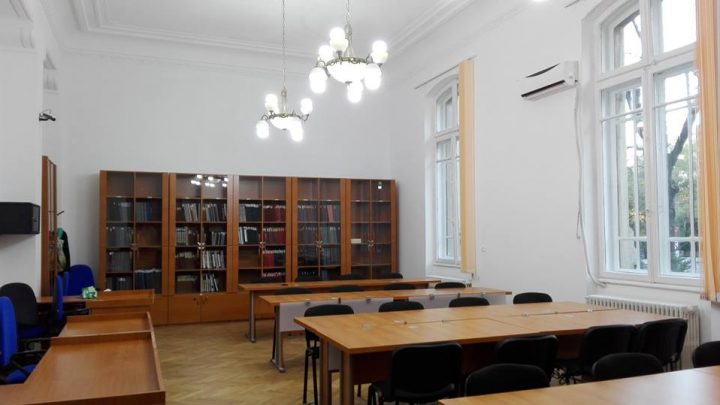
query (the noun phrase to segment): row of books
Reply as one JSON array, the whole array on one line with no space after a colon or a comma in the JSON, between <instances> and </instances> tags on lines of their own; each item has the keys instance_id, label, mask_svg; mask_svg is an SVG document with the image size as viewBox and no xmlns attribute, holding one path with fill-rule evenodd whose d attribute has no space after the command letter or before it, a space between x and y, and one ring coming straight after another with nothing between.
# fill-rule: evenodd
<instances>
[{"instance_id":1,"label":"row of books","mask_svg":"<svg viewBox=\"0 0 720 405\"><path fill-rule=\"evenodd\" d=\"M154 289L156 293L162 293L162 273L160 269L152 269L141 269L135 270L134 274L135 282L135 289Z\"/></svg>"},{"instance_id":2,"label":"row of books","mask_svg":"<svg viewBox=\"0 0 720 405\"><path fill-rule=\"evenodd\" d=\"M270 244L284 244L286 241L285 227L267 227L263 229L263 242Z\"/></svg>"},{"instance_id":3,"label":"row of books","mask_svg":"<svg viewBox=\"0 0 720 405\"><path fill-rule=\"evenodd\" d=\"M133 205L132 201L112 200L108 202L107 211L107 219L111 221L131 221L132 219Z\"/></svg>"},{"instance_id":4,"label":"row of books","mask_svg":"<svg viewBox=\"0 0 720 405\"><path fill-rule=\"evenodd\" d=\"M320 258L321 257L320 265L335 265L340 263L340 249L336 248L325 248L321 250Z\"/></svg>"},{"instance_id":5,"label":"row of books","mask_svg":"<svg viewBox=\"0 0 720 405\"><path fill-rule=\"evenodd\" d=\"M128 272L132 267L132 253L128 251L109 251L107 254L107 272L111 273L114 272Z\"/></svg>"},{"instance_id":6,"label":"row of books","mask_svg":"<svg viewBox=\"0 0 720 405\"><path fill-rule=\"evenodd\" d=\"M187 251L177 252L175 256L176 266L177 269L197 269L199 262L199 257L195 250L191 251Z\"/></svg>"},{"instance_id":7,"label":"row of books","mask_svg":"<svg viewBox=\"0 0 720 405\"><path fill-rule=\"evenodd\" d=\"M285 205L278 204L268 205L267 204L263 206L264 212L264 222L281 222L285 221L286 215L286 209Z\"/></svg>"},{"instance_id":8,"label":"row of books","mask_svg":"<svg viewBox=\"0 0 720 405\"><path fill-rule=\"evenodd\" d=\"M109 247L123 247L128 246L132 243L133 239L133 227L124 225L118 226L106 226L106 245Z\"/></svg>"},{"instance_id":9,"label":"row of books","mask_svg":"<svg viewBox=\"0 0 720 405\"><path fill-rule=\"evenodd\" d=\"M135 208L135 221L160 221L162 214L162 210L159 204L157 204L151 201L137 201Z\"/></svg>"},{"instance_id":10,"label":"row of books","mask_svg":"<svg viewBox=\"0 0 720 405\"><path fill-rule=\"evenodd\" d=\"M238 229L238 242L240 245L251 244L255 244L259 243L258 227L254 226L240 226Z\"/></svg>"},{"instance_id":11,"label":"row of books","mask_svg":"<svg viewBox=\"0 0 720 405\"><path fill-rule=\"evenodd\" d=\"M198 282L198 276L193 274L183 274L181 275L176 275L176 279L175 286L176 293L194 293L198 291L197 280Z\"/></svg>"},{"instance_id":12,"label":"row of books","mask_svg":"<svg viewBox=\"0 0 720 405\"><path fill-rule=\"evenodd\" d=\"M263 272L261 276L262 283L263 282L281 282L285 281L285 271L279 270L275 271L271 271Z\"/></svg>"},{"instance_id":13,"label":"row of books","mask_svg":"<svg viewBox=\"0 0 720 405\"><path fill-rule=\"evenodd\" d=\"M204 203L205 220L213 222L223 221L227 221L227 203L222 203L213 202L209 203Z\"/></svg>"},{"instance_id":14,"label":"row of books","mask_svg":"<svg viewBox=\"0 0 720 405\"><path fill-rule=\"evenodd\" d=\"M239 205L239 221L244 222L261 221L261 217L260 204L254 203L243 203Z\"/></svg>"},{"instance_id":15,"label":"row of books","mask_svg":"<svg viewBox=\"0 0 720 405\"><path fill-rule=\"evenodd\" d=\"M201 269L223 269L226 267L225 262L225 254L224 250L212 250L208 251L201 251Z\"/></svg>"},{"instance_id":16,"label":"row of books","mask_svg":"<svg viewBox=\"0 0 720 405\"><path fill-rule=\"evenodd\" d=\"M185 246L196 245L199 241L199 234L197 228L193 227L184 226L176 227L176 245Z\"/></svg>"},{"instance_id":17,"label":"row of books","mask_svg":"<svg viewBox=\"0 0 720 405\"><path fill-rule=\"evenodd\" d=\"M209 232L208 233L209 237L209 241L212 246L222 246L227 244L227 232L221 231L211 231Z\"/></svg>"},{"instance_id":18,"label":"row of books","mask_svg":"<svg viewBox=\"0 0 720 405\"><path fill-rule=\"evenodd\" d=\"M298 241L304 244L313 243L317 240L319 240L326 244L338 244L340 240L340 226L330 226L302 225L298 231Z\"/></svg>"},{"instance_id":19,"label":"row of books","mask_svg":"<svg viewBox=\"0 0 720 405\"><path fill-rule=\"evenodd\" d=\"M268 267L273 267L284 266L286 258L286 253L285 249L275 249L271 250L263 250L263 266Z\"/></svg>"},{"instance_id":20,"label":"row of books","mask_svg":"<svg viewBox=\"0 0 720 405\"><path fill-rule=\"evenodd\" d=\"M201 292L219 292L223 287L221 281L215 274L211 273L204 273L202 275Z\"/></svg>"},{"instance_id":21,"label":"row of books","mask_svg":"<svg viewBox=\"0 0 720 405\"><path fill-rule=\"evenodd\" d=\"M198 203L193 203L183 202L177 206L176 211L177 209L176 219L177 221L190 222L199 222L198 207Z\"/></svg>"},{"instance_id":22,"label":"row of books","mask_svg":"<svg viewBox=\"0 0 720 405\"><path fill-rule=\"evenodd\" d=\"M133 290L133 277L128 277L122 276L120 277L108 277L106 280L106 288L113 290Z\"/></svg>"}]
</instances>

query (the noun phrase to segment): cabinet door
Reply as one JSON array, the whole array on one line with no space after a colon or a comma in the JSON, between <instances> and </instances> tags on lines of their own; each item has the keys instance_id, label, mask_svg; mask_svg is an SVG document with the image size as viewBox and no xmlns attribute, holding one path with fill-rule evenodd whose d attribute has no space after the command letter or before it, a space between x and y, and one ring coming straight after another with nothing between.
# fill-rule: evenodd
<instances>
[{"instance_id":1,"label":"cabinet door","mask_svg":"<svg viewBox=\"0 0 720 405\"><path fill-rule=\"evenodd\" d=\"M202 303L201 308L201 318L203 322L212 321L220 321L239 320L243 315L243 308L247 306L242 300L240 294L230 293L225 294L224 293L213 294L201 295L200 298Z\"/></svg>"},{"instance_id":2,"label":"cabinet door","mask_svg":"<svg viewBox=\"0 0 720 405\"><path fill-rule=\"evenodd\" d=\"M188 323L199 322L201 319L201 295L192 295L177 295L169 297L168 323Z\"/></svg>"},{"instance_id":3,"label":"cabinet door","mask_svg":"<svg viewBox=\"0 0 720 405\"><path fill-rule=\"evenodd\" d=\"M155 300L153 304L150 309L153 325L163 325L168 323L168 298L164 296L155 295Z\"/></svg>"}]
</instances>

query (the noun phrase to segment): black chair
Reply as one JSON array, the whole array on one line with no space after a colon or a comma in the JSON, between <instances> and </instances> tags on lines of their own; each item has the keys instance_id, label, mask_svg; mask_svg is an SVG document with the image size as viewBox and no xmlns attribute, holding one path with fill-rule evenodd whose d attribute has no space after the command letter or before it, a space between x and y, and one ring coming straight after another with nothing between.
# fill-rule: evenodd
<instances>
[{"instance_id":1,"label":"black chair","mask_svg":"<svg viewBox=\"0 0 720 405\"><path fill-rule=\"evenodd\" d=\"M337 285L339 286L330 287L329 292L360 292L365 290L359 286L355 285Z\"/></svg>"},{"instance_id":2,"label":"black chair","mask_svg":"<svg viewBox=\"0 0 720 405\"><path fill-rule=\"evenodd\" d=\"M449 306L450 308L457 307L484 306L491 305L487 299L480 297L459 297L450 301Z\"/></svg>"},{"instance_id":3,"label":"black chair","mask_svg":"<svg viewBox=\"0 0 720 405\"><path fill-rule=\"evenodd\" d=\"M273 292L273 295L284 295L307 294L311 294L312 290L306 288L300 287L287 287ZM275 353L277 344L276 337L278 325L277 324L277 319L274 319L273 338L272 350L273 358Z\"/></svg>"},{"instance_id":4,"label":"black chair","mask_svg":"<svg viewBox=\"0 0 720 405\"><path fill-rule=\"evenodd\" d=\"M414 290L417 288L413 285L408 283L391 283L393 284L389 284L384 287L384 290Z\"/></svg>"},{"instance_id":5,"label":"black chair","mask_svg":"<svg viewBox=\"0 0 720 405\"><path fill-rule=\"evenodd\" d=\"M297 276L295 280L295 282L313 282L322 281L322 279L318 276Z\"/></svg>"},{"instance_id":6,"label":"black chair","mask_svg":"<svg viewBox=\"0 0 720 405\"><path fill-rule=\"evenodd\" d=\"M603 357L595 363L592 370L594 381L600 381L655 374L663 372L663 367L659 360L653 355L644 353L615 353Z\"/></svg>"},{"instance_id":7,"label":"black chair","mask_svg":"<svg viewBox=\"0 0 720 405\"><path fill-rule=\"evenodd\" d=\"M673 371L680 358L687 331L687 320L677 318L671 319L647 322L639 327L636 337L634 351L654 355L664 367L669 367Z\"/></svg>"},{"instance_id":8,"label":"black chair","mask_svg":"<svg viewBox=\"0 0 720 405\"><path fill-rule=\"evenodd\" d=\"M412 403L425 403L456 395L458 391L462 364L462 347L456 343L433 344L406 346L395 349L392 355L392 362L389 380L374 382L368 390L368 405L377 403L383 405L385 401L399 401Z\"/></svg>"},{"instance_id":9,"label":"black chair","mask_svg":"<svg viewBox=\"0 0 720 405\"><path fill-rule=\"evenodd\" d=\"M440 282L433 287L436 289L441 289L460 288L466 288L466 284L459 282Z\"/></svg>"},{"instance_id":10,"label":"black chair","mask_svg":"<svg viewBox=\"0 0 720 405\"><path fill-rule=\"evenodd\" d=\"M472 372L467 378L465 384L465 395L469 396L489 394L540 388L549 387L548 378L544 371L538 366L523 364L494 364Z\"/></svg>"},{"instance_id":11,"label":"black chair","mask_svg":"<svg viewBox=\"0 0 720 405\"><path fill-rule=\"evenodd\" d=\"M399 273L387 272L376 274L374 278L379 279L402 279L403 275Z\"/></svg>"},{"instance_id":12,"label":"black chair","mask_svg":"<svg viewBox=\"0 0 720 405\"><path fill-rule=\"evenodd\" d=\"M307 403L307 388L308 366L308 360L312 361L314 403L318 405L317 371L317 361L320 355L319 338L316 334L307 330L305 332L306 343L305 360L303 394L303 403ZM308 308L303 315L307 317L354 314L354 312L351 306L339 304L328 304L324 305L320 305Z\"/></svg>"},{"instance_id":13,"label":"black chair","mask_svg":"<svg viewBox=\"0 0 720 405\"><path fill-rule=\"evenodd\" d=\"M513 299L513 304L541 303L553 302L552 298L549 294L538 292L527 292L521 293L516 295Z\"/></svg>"},{"instance_id":14,"label":"black chair","mask_svg":"<svg viewBox=\"0 0 720 405\"><path fill-rule=\"evenodd\" d=\"M720 341L714 341L712 342L707 342L702 344L695 349L692 356L693 367L697 368L720 365Z\"/></svg>"},{"instance_id":15,"label":"black chair","mask_svg":"<svg viewBox=\"0 0 720 405\"><path fill-rule=\"evenodd\" d=\"M631 325L610 325L604 326L592 327L586 330L581 340L579 356L577 359L558 359L555 366L560 369L559 376L562 382L569 383L570 381L577 382L579 377L589 378L592 374L592 367L597 360L609 354L630 352L632 348L633 342L636 332L635 326Z\"/></svg>"},{"instance_id":16,"label":"black chair","mask_svg":"<svg viewBox=\"0 0 720 405\"><path fill-rule=\"evenodd\" d=\"M416 310L420 310L424 309L423 304L415 301L394 301L381 304L377 311L382 312L392 312L401 311Z\"/></svg>"},{"instance_id":17,"label":"black chair","mask_svg":"<svg viewBox=\"0 0 720 405\"><path fill-rule=\"evenodd\" d=\"M8 297L12 303L14 309L15 319L17 326L17 335L19 340L33 339L49 335L47 324L47 320L42 320L39 314L35 293L29 285L22 283L9 283L0 287L0 296Z\"/></svg>"},{"instance_id":18,"label":"black chair","mask_svg":"<svg viewBox=\"0 0 720 405\"><path fill-rule=\"evenodd\" d=\"M24 382L34 369L44 353L43 351L18 351L18 339L17 335L15 313L11 300L7 297L0 297L0 384L15 384Z\"/></svg>"},{"instance_id":19,"label":"black chair","mask_svg":"<svg viewBox=\"0 0 720 405\"><path fill-rule=\"evenodd\" d=\"M494 363L501 364L520 364L533 365L541 368L546 375L549 382L553 372L558 346L558 340L556 336L552 335L542 336L509 338L499 342L495 348L495 359Z\"/></svg>"},{"instance_id":20,"label":"black chair","mask_svg":"<svg viewBox=\"0 0 720 405\"><path fill-rule=\"evenodd\" d=\"M363 280L367 278L359 274L353 273L351 274L342 274L337 277L337 280Z\"/></svg>"}]
</instances>

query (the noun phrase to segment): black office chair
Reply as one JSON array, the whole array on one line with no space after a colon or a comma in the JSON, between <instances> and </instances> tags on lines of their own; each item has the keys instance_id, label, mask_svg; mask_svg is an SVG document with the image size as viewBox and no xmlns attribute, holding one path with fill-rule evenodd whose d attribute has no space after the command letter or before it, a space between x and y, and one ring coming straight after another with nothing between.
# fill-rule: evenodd
<instances>
[{"instance_id":1,"label":"black office chair","mask_svg":"<svg viewBox=\"0 0 720 405\"><path fill-rule=\"evenodd\" d=\"M30 339L48 335L47 325L41 321L39 314L35 293L29 285L22 283L9 283L0 287L0 296L5 296L9 298L13 305L17 327L17 334L19 339Z\"/></svg>"},{"instance_id":2,"label":"black office chair","mask_svg":"<svg viewBox=\"0 0 720 405\"><path fill-rule=\"evenodd\" d=\"M303 403L307 403L307 388L308 366L308 360L312 360L313 382L313 387L314 403L318 405L318 395L316 365L320 355L319 338L315 333L305 330L306 345L304 374L303 397ZM326 304L308 308L303 315L307 317L354 314L354 312L351 306L339 304Z\"/></svg>"},{"instance_id":3,"label":"black office chair","mask_svg":"<svg viewBox=\"0 0 720 405\"><path fill-rule=\"evenodd\" d=\"M661 320L648 322L640 326L636 335L634 351L642 353L652 354L659 360L664 367L669 367L671 371L676 369L676 365L680 358L687 331L687 320L677 318L673 319Z\"/></svg>"},{"instance_id":4,"label":"black office chair","mask_svg":"<svg viewBox=\"0 0 720 405\"><path fill-rule=\"evenodd\" d=\"M311 294L312 290L306 288L300 287L287 287L273 292L273 295L285 295L306 294ZM272 352L274 358L274 356L277 344L276 337L278 325L277 324L278 319L274 319L273 337Z\"/></svg>"},{"instance_id":5,"label":"black office chair","mask_svg":"<svg viewBox=\"0 0 720 405\"><path fill-rule=\"evenodd\" d=\"M513 304L541 303L553 302L552 298L549 294L538 292L527 292L521 293L516 295L513 299Z\"/></svg>"},{"instance_id":6,"label":"black office chair","mask_svg":"<svg viewBox=\"0 0 720 405\"><path fill-rule=\"evenodd\" d=\"M571 381L578 382L578 377L585 379L589 379L592 375L592 367L597 360L609 354L630 352L632 348L633 342L636 332L635 326L631 325L610 325L606 326L592 327L586 330L581 340L579 357L575 359L557 359L556 366L559 370L559 380L567 384Z\"/></svg>"},{"instance_id":7,"label":"black office chair","mask_svg":"<svg viewBox=\"0 0 720 405\"><path fill-rule=\"evenodd\" d=\"M548 378L544 371L538 366L523 364L494 364L472 372L465 381L465 396L471 396L498 393L540 388L549 387Z\"/></svg>"},{"instance_id":8,"label":"black office chair","mask_svg":"<svg viewBox=\"0 0 720 405\"><path fill-rule=\"evenodd\" d=\"M0 384L15 384L24 382L34 369L44 353L43 351L18 351L18 340L16 326L15 312L11 300L7 297L0 297Z\"/></svg>"},{"instance_id":9,"label":"black office chair","mask_svg":"<svg viewBox=\"0 0 720 405\"><path fill-rule=\"evenodd\" d=\"M359 274L353 273L349 274L342 274L337 277L337 280L363 280L367 278Z\"/></svg>"},{"instance_id":10,"label":"black office chair","mask_svg":"<svg viewBox=\"0 0 720 405\"><path fill-rule=\"evenodd\" d=\"M495 364L521 364L532 365L540 367L546 375L549 382L553 372L558 348L558 340L556 336L552 335L540 336L509 338L499 342L495 348Z\"/></svg>"},{"instance_id":11,"label":"black office chair","mask_svg":"<svg viewBox=\"0 0 720 405\"><path fill-rule=\"evenodd\" d=\"M659 360L653 355L644 353L615 353L603 357L594 364L592 371L594 381L601 381L654 374L663 373L663 367Z\"/></svg>"},{"instance_id":12,"label":"black office chair","mask_svg":"<svg viewBox=\"0 0 720 405\"><path fill-rule=\"evenodd\" d=\"M420 310L424 309L423 304L415 301L394 301L381 304L377 311L382 312L392 312L401 311L416 310Z\"/></svg>"},{"instance_id":13,"label":"black office chair","mask_svg":"<svg viewBox=\"0 0 720 405\"><path fill-rule=\"evenodd\" d=\"M295 280L295 282L313 282L322 281L321 277L317 276L297 276Z\"/></svg>"},{"instance_id":14,"label":"black office chair","mask_svg":"<svg viewBox=\"0 0 720 405\"><path fill-rule=\"evenodd\" d=\"M378 279L402 279L403 275L399 273L389 272L383 272L378 274L373 278Z\"/></svg>"},{"instance_id":15,"label":"black office chair","mask_svg":"<svg viewBox=\"0 0 720 405\"><path fill-rule=\"evenodd\" d=\"M484 306L490 305L489 301L485 298L481 297L459 297L450 301L449 306L450 308L457 307Z\"/></svg>"},{"instance_id":16,"label":"black office chair","mask_svg":"<svg viewBox=\"0 0 720 405\"><path fill-rule=\"evenodd\" d=\"M329 292L360 292L365 290L359 286L355 285L337 285L339 286L330 287Z\"/></svg>"},{"instance_id":17,"label":"black office chair","mask_svg":"<svg viewBox=\"0 0 720 405\"><path fill-rule=\"evenodd\" d=\"M408 283L391 283L393 284L389 284L384 287L384 290L414 290L417 288L413 285Z\"/></svg>"},{"instance_id":18,"label":"black office chair","mask_svg":"<svg viewBox=\"0 0 720 405\"><path fill-rule=\"evenodd\" d=\"M399 401L412 403L425 403L456 395L458 391L462 364L462 347L456 343L433 344L406 346L395 349L392 355L392 362L389 380L379 381L372 383L368 391L368 405L376 404L383 405L385 401Z\"/></svg>"},{"instance_id":19,"label":"black office chair","mask_svg":"<svg viewBox=\"0 0 720 405\"><path fill-rule=\"evenodd\" d=\"M695 349L692 356L693 367L697 368L720 365L720 341L714 341L712 342L707 342L702 344Z\"/></svg>"},{"instance_id":20,"label":"black office chair","mask_svg":"<svg viewBox=\"0 0 720 405\"><path fill-rule=\"evenodd\" d=\"M433 287L436 289L441 289L460 288L466 288L466 284L459 282L440 282Z\"/></svg>"}]
</instances>

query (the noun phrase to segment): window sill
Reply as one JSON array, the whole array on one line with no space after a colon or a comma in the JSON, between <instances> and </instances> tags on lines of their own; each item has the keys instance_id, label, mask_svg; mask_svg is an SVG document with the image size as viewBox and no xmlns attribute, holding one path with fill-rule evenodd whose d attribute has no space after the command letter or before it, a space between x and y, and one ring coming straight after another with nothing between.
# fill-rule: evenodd
<instances>
[{"instance_id":1,"label":"window sill","mask_svg":"<svg viewBox=\"0 0 720 405\"><path fill-rule=\"evenodd\" d=\"M452 268L456 269L460 269L460 265L458 264L443 262L433 262L433 266L440 267Z\"/></svg>"},{"instance_id":2,"label":"window sill","mask_svg":"<svg viewBox=\"0 0 720 405\"><path fill-rule=\"evenodd\" d=\"M702 289L700 286L686 285L679 285L656 283L626 280L610 278L599 278L599 281L606 284L630 286L664 290L688 292L700 293Z\"/></svg>"}]
</instances>

